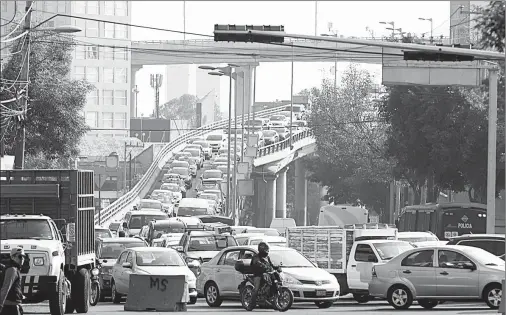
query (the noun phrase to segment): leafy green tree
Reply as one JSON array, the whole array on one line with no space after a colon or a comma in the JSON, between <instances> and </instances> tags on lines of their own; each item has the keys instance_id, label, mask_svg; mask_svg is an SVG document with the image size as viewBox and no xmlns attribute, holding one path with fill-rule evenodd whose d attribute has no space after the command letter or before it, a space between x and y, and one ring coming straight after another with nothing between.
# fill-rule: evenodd
<instances>
[{"instance_id":1,"label":"leafy green tree","mask_svg":"<svg viewBox=\"0 0 506 315\"><path fill-rule=\"evenodd\" d=\"M172 99L161 106L161 116L166 119L185 120L190 121L191 126L196 126L196 106L198 99L196 95L185 94L180 97ZM218 104L214 103L214 110L215 120L222 120L222 115Z\"/></svg>"},{"instance_id":2,"label":"leafy green tree","mask_svg":"<svg viewBox=\"0 0 506 315\"><path fill-rule=\"evenodd\" d=\"M492 48L502 52L504 51L505 39L505 5L504 1L490 1L489 5L485 8L477 15L476 20L475 29L480 32L480 45L486 48Z\"/></svg>"},{"instance_id":3,"label":"leafy green tree","mask_svg":"<svg viewBox=\"0 0 506 315\"><path fill-rule=\"evenodd\" d=\"M68 36L60 36L37 32L31 34L31 40L28 94L28 109L25 115L15 114L23 110L20 97L16 97L27 86L19 76L24 55L17 52L23 47L23 36L9 48L13 54L3 67L0 97L2 101L18 98L16 101L4 103L2 109L2 134L5 145L5 154L14 154L16 139L19 135L20 119L26 125L26 154L36 156L41 154L46 158L52 160L61 157L67 158L78 154L78 145L81 138L88 130L82 111L86 102L86 96L94 87L85 81L70 79L74 40Z\"/></svg>"}]
</instances>

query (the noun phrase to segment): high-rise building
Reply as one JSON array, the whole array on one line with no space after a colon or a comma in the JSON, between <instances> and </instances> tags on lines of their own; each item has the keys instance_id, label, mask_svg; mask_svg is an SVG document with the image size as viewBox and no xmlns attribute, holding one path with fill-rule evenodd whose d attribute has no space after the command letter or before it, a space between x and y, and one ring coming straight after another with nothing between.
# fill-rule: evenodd
<instances>
[{"instance_id":1,"label":"high-rise building","mask_svg":"<svg viewBox=\"0 0 506 315\"><path fill-rule=\"evenodd\" d=\"M206 98L206 102L202 103L212 107L207 110L207 112L214 112L214 104L219 107L221 103L220 102L220 77L216 76L208 75L209 71L196 68L196 95L199 100ZM212 120L207 120L210 122Z\"/></svg>"},{"instance_id":2,"label":"high-rise building","mask_svg":"<svg viewBox=\"0 0 506 315\"><path fill-rule=\"evenodd\" d=\"M489 2L485 1L450 1L450 43L455 44L477 44L479 40L479 32L474 29L476 24L475 20L480 11L483 7L487 6Z\"/></svg>"},{"instance_id":3,"label":"high-rise building","mask_svg":"<svg viewBox=\"0 0 506 315\"><path fill-rule=\"evenodd\" d=\"M162 84L165 86L165 103L175 98L178 98L185 94L190 94L190 75L191 65L169 65L165 67L165 73Z\"/></svg>"},{"instance_id":4,"label":"high-rise building","mask_svg":"<svg viewBox=\"0 0 506 315\"><path fill-rule=\"evenodd\" d=\"M83 30L75 36L77 44L73 53L73 58L71 76L76 79L85 79L97 88L88 94L87 101L83 114L91 130L87 136L95 137L100 134L112 137L125 137L128 133L130 117L129 109L130 97L130 42L131 34L130 27L123 25L89 20L85 18L90 18L115 22L130 24L131 20L131 4L127 1L33 1L32 25L59 13L71 15L85 19L57 16L39 27L48 28L65 25L74 25ZM26 1L1 1L1 17L10 17L16 11L15 22L19 22L25 12ZM11 26L5 26L2 30L3 35Z\"/></svg>"}]
</instances>

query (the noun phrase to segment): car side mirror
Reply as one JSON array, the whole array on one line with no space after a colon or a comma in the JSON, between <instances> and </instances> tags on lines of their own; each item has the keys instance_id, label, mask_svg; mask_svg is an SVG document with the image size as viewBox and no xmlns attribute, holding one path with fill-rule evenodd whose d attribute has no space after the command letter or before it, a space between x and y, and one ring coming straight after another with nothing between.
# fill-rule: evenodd
<instances>
[{"instance_id":1,"label":"car side mirror","mask_svg":"<svg viewBox=\"0 0 506 315\"><path fill-rule=\"evenodd\" d=\"M200 265L199 261L189 261L191 262L187 262L189 263L187 264L189 268L193 268L193 269L201 267L200 266Z\"/></svg>"},{"instance_id":2,"label":"car side mirror","mask_svg":"<svg viewBox=\"0 0 506 315\"><path fill-rule=\"evenodd\" d=\"M177 251L181 253L185 252L184 251L183 246L174 246L173 248Z\"/></svg>"},{"instance_id":3,"label":"car side mirror","mask_svg":"<svg viewBox=\"0 0 506 315\"><path fill-rule=\"evenodd\" d=\"M368 262L370 262L377 263L378 261L378 260L375 255L371 254L368 256Z\"/></svg>"},{"instance_id":4,"label":"car side mirror","mask_svg":"<svg viewBox=\"0 0 506 315\"><path fill-rule=\"evenodd\" d=\"M126 268L131 269L132 267L131 263L129 262L124 262L122 265L123 268Z\"/></svg>"},{"instance_id":5,"label":"car side mirror","mask_svg":"<svg viewBox=\"0 0 506 315\"><path fill-rule=\"evenodd\" d=\"M109 262L106 260L101 261L104 263L105 263Z\"/></svg>"},{"instance_id":6,"label":"car side mirror","mask_svg":"<svg viewBox=\"0 0 506 315\"><path fill-rule=\"evenodd\" d=\"M463 265L464 270L465 269L468 269L472 271L476 270L476 267L473 263L469 262L465 262Z\"/></svg>"}]
</instances>

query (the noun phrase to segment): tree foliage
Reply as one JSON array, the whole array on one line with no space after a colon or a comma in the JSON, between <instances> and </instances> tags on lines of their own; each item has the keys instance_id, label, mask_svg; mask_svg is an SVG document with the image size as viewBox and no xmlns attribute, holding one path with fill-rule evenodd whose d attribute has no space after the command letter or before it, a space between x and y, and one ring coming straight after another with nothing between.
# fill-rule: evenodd
<instances>
[{"instance_id":1,"label":"tree foliage","mask_svg":"<svg viewBox=\"0 0 506 315\"><path fill-rule=\"evenodd\" d=\"M476 20L475 29L480 32L480 44L485 48L492 48L502 52L504 51L505 39L505 5L504 1L490 1L489 5L485 8L477 15Z\"/></svg>"},{"instance_id":2,"label":"tree foliage","mask_svg":"<svg viewBox=\"0 0 506 315\"><path fill-rule=\"evenodd\" d=\"M309 124L315 135L317 147L317 156L306 159L306 165L312 173L311 179L329 187L330 192L338 203L350 203L360 199L370 206L375 205L379 207L384 205L385 197L376 193L375 185L385 183L390 179L391 169L391 162L385 158L384 145L386 138L386 125L378 119L376 103L371 92L374 88L371 76L368 72L352 64L343 74L341 82L335 91L333 82L324 80L320 88L309 91L312 98L312 104Z\"/></svg>"},{"instance_id":3,"label":"tree foliage","mask_svg":"<svg viewBox=\"0 0 506 315\"><path fill-rule=\"evenodd\" d=\"M161 106L161 116L166 119L183 120L188 120L191 126L196 126L196 105L198 101L197 96L188 94L185 94L180 97L172 99ZM219 104L214 103L214 120L221 120L222 117Z\"/></svg>"},{"instance_id":4,"label":"tree foliage","mask_svg":"<svg viewBox=\"0 0 506 315\"><path fill-rule=\"evenodd\" d=\"M70 79L74 43L73 38L42 33L31 33L31 40L28 94L28 109L23 121L26 127L26 154L36 156L42 153L45 158L52 159L77 155L79 141L88 129L82 112L86 102L86 96L94 87L85 81ZM0 100L9 100L25 89L24 79L19 77L23 58L23 54L13 54L2 70L2 88ZM19 126L18 116L12 115L8 120L4 120L2 128L7 154L13 154ZM2 108L5 112L10 112L23 109L20 99L16 101L4 104L8 109ZM12 53L19 51L23 44L23 36L9 48Z\"/></svg>"}]
</instances>

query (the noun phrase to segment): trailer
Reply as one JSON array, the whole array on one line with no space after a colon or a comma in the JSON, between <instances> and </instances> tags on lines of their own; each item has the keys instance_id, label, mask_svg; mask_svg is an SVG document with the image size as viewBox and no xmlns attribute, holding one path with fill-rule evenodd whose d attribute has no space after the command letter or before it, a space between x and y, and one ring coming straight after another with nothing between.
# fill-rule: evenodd
<instances>
[{"instance_id":1,"label":"trailer","mask_svg":"<svg viewBox=\"0 0 506 315\"><path fill-rule=\"evenodd\" d=\"M94 219L95 212L94 191L94 171L68 170L10 170L0 172L0 228L2 244L1 249L1 260L8 260L12 247L23 247L31 262L29 270L22 275L23 294L27 297L24 303L39 303L43 301L49 301L50 314L55 315L77 312L87 314L89 305L90 273L95 264Z\"/></svg>"}]
</instances>

